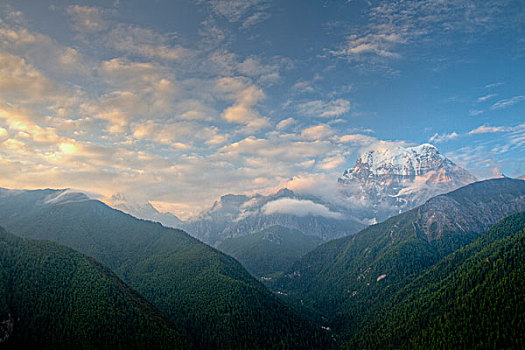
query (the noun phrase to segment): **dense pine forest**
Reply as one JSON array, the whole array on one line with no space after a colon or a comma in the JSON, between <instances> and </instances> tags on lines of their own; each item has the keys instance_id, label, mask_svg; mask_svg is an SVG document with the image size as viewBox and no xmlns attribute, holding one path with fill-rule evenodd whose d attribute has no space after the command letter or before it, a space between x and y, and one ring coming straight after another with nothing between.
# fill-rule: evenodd
<instances>
[{"instance_id":1,"label":"dense pine forest","mask_svg":"<svg viewBox=\"0 0 525 350\"><path fill-rule=\"evenodd\" d=\"M504 219L471 243L446 257L396 294L388 304L362 329L346 344L346 348L467 348L471 349L496 348L506 348L519 349L525 347L525 325L523 318L525 311L525 213L521 212Z\"/></svg>"},{"instance_id":2,"label":"dense pine forest","mask_svg":"<svg viewBox=\"0 0 525 350\"><path fill-rule=\"evenodd\" d=\"M7 348L18 349L62 349L129 348L135 349L152 348L164 349L181 348L193 349L190 343L165 315L134 290L126 285L110 270L90 258L70 249L51 242L20 239L0 228L0 321L4 322L4 331L8 336L4 344Z\"/></svg>"}]
</instances>

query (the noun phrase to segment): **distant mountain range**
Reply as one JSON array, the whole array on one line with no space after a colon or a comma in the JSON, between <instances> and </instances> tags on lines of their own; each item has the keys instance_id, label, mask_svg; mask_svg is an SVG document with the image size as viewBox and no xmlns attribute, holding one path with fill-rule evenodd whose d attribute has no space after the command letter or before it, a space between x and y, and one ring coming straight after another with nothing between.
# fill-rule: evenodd
<instances>
[{"instance_id":1,"label":"distant mountain range","mask_svg":"<svg viewBox=\"0 0 525 350\"><path fill-rule=\"evenodd\" d=\"M185 222L183 227L187 232L209 244L215 245L228 238L237 237L257 232L276 225L298 230L306 234L318 237L326 241L334 238L341 237L356 232L366 226L357 219L341 211L342 209L313 196L299 195L288 189L282 189L274 194L266 196L258 195L251 196L237 195L226 195L221 197L209 210L205 211L196 217Z\"/></svg>"},{"instance_id":2,"label":"distant mountain range","mask_svg":"<svg viewBox=\"0 0 525 350\"><path fill-rule=\"evenodd\" d=\"M474 183L452 192L434 197L421 206L372 226L354 235L323 244L303 257L279 280L274 284L274 288L286 300L302 308L314 318L324 323L345 341L353 339L358 332L382 316L387 307L404 288L447 256L467 245L498 221L515 212L525 211L525 181L502 178ZM384 332L396 332L393 328Z\"/></svg>"},{"instance_id":3,"label":"distant mountain range","mask_svg":"<svg viewBox=\"0 0 525 350\"><path fill-rule=\"evenodd\" d=\"M192 235L212 245L216 245L225 239L257 232L274 225L297 229L306 234L319 237L326 241L354 233L372 223L377 222L420 205L433 196L445 193L476 181L475 177L444 156L430 143L414 147L391 146L364 151L357 160L355 166L347 170L337 181L339 185L336 193L332 193L330 197L292 191L285 188L269 196L257 195L250 196L238 195L224 195L209 209L184 223L183 227Z\"/></svg>"}]
</instances>

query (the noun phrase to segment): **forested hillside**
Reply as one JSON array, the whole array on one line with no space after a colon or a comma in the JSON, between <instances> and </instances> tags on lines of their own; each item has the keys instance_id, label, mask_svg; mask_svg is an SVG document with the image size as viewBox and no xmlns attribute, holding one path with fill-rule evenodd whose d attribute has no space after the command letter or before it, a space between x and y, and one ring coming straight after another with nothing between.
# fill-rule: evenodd
<instances>
[{"instance_id":1,"label":"forested hillside","mask_svg":"<svg viewBox=\"0 0 525 350\"><path fill-rule=\"evenodd\" d=\"M95 261L75 251L52 242L25 240L12 235L0 228L0 341L4 340L2 345L8 348L47 349L67 348L72 349L113 348L130 348L134 349L153 348L160 349L191 348L190 344L165 316L135 291L126 285L108 269Z\"/></svg>"},{"instance_id":2,"label":"forested hillside","mask_svg":"<svg viewBox=\"0 0 525 350\"><path fill-rule=\"evenodd\" d=\"M349 339L385 310L387 304L395 294L449 254L469 243L493 224L512 213L525 210L525 182L511 179L497 179L475 183L445 195L434 197L424 205L368 228L355 235L329 242L318 247L298 261L276 285L276 290L280 292L286 300L305 307L310 315L332 329L342 342Z\"/></svg>"},{"instance_id":3,"label":"forested hillside","mask_svg":"<svg viewBox=\"0 0 525 350\"><path fill-rule=\"evenodd\" d=\"M202 243L179 230L166 228L159 224L137 219L96 201L62 191L45 190L8 192L0 196L0 223L16 234L29 238L53 240L91 256L110 267L120 277L166 314L177 326L185 331L196 346L203 348L217 348L290 347L325 346L328 340L323 330L313 325L287 306L257 281L234 259Z\"/></svg>"},{"instance_id":4,"label":"forested hillside","mask_svg":"<svg viewBox=\"0 0 525 350\"><path fill-rule=\"evenodd\" d=\"M503 348L522 349L525 345L525 212L510 216L503 220L473 242L448 256L399 292L395 296L385 309L380 313L347 344L347 348L453 348L457 349L492 348Z\"/></svg>"}]
</instances>

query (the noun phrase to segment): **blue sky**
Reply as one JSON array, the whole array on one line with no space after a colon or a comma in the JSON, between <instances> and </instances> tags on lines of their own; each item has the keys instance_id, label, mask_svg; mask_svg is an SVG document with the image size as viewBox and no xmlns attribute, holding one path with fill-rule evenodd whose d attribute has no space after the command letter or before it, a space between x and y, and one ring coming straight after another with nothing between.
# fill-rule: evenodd
<instances>
[{"instance_id":1,"label":"blue sky","mask_svg":"<svg viewBox=\"0 0 525 350\"><path fill-rule=\"evenodd\" d=\"M321 185L335 180L345 169L352 166L360 150L382 143L414 145L430 141L451 159L483 179L502 173L512 177L525 174L525 3L521 1L409 1L270 1L266 0L122 1L4 1L0 7L0 152L2 168L0 186L15 188L69 187L91 192L106 198L119 191L139 200L150 200L158 208L186 217L205 207L223 193L269 192L287 184L294 177Z\"/></svg>"}]
</instances>

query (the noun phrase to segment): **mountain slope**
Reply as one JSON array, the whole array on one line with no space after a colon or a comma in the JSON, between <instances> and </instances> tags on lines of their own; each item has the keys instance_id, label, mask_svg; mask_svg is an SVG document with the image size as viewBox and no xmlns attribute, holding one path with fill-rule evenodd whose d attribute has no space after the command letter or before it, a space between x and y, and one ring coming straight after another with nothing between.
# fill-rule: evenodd
<instances>
[{"instance_id":1,"label":"mountain slope","mask_svg":"<svg viewBox=\"0 0 525 350\"><path fill-rule=\"evenodd\" d=\"M51 242L26 240L13 236L0 228L0 305L0 333L0 343L3 339L6 346L12 348L75 348L79 349L100 348L190 348L189 344L161 313L136 292L122 282L110 271L92 259L70 249Z\"/></svg>"},{"instance_id":2,"label":"mountain slope","mask_svg":"<svg viewBox=\"0 0 525 350\"><path fill-rule=\"evenodd\" d=\"M493 224L511 213L525 210L525 182L511 179L495 179L472 184L450 193L433 198L423 205L351 236L323 244L299 260L277 284L278 290L288 295L287 299L299 305L304 304L311 312L313 316L323 320L345 339L357 331L380 311L387 301L399 290L412 281L414 277L424 271L455 250L469 243Z\"/></svg>"},{"instance_id":3,"label":"mountain slope","mask_svg":"<svg viewBox=\"0 0 525 350\"><path fill-rule=\"evenodd\" d=\"M306 253L312 250L322 242L320 238L312 236L308 236L297 230L290 229L280 226L273 226L262 231L248 235L235 238L228 238L219 245L218 249L236 258L249 272L258 277L264 276L270 278L269 276L281 273L290 268L293 263Z\"/></svg>"},{"instance_id":4,"label":"mountain slope","mask_svg":"<svg viewBox=\"0 0 525 350\"><path fill-rule=\"evenodd\" d=\"M382 314L361 331L357 333L347 345L348 348L455 348L525 348L525 324L523 320L525 316L525 212L510 216L503 220L473 242L444 259L399 292Z\"/></svg>"},{"instance_id":5,"label":"mountain slope","mask_svg":"<svg viewBox=\"0 0 525 350\"><path fill-rule=\"evenodd\" d=\"M16 234L31 238L52 240L76 249L95 258L113 269L123 280L136 289L161 310L179 327L185 330L195 344L203 348L239 348L252 347L269 348L281 345L302 347L324 341L321 333L280 301L260 283L253 278L237 261L207 246L179 230L166 228L159 224L140 220L109 207L98 201L90 200L78 194L69 194L65 191L43 190L39 191L6 192L0 193L0 223Z\"/></svg>"}]
</instances>

